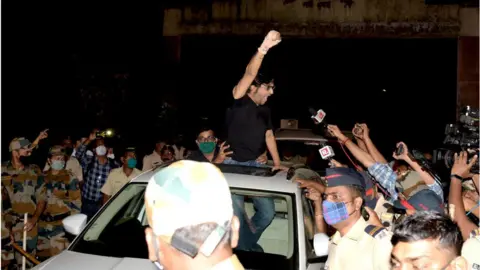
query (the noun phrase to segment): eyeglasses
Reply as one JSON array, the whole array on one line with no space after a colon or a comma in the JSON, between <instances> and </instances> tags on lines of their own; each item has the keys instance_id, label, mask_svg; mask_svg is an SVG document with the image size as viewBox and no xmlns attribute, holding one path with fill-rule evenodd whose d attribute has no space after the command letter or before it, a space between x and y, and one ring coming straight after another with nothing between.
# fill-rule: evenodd
<instances>
[{"instance_id":1,"label":"eyeglasses","mask_svg":"<svg viewBox=\"0 0 480 270\"><path fill-rule=\"evenodd\" d=\"M197 140L199 143L208 142L213 142L217 139L215 138L217 137L211 136L207 137L201 137L197 138Z\"/></svg>"}]
</instances>

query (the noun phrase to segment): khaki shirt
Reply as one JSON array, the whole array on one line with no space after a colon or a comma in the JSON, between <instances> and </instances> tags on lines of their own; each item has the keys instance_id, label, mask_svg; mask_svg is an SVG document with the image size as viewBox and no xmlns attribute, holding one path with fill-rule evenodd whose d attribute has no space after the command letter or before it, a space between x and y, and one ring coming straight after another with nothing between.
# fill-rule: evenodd
<instances>
[{"instance_id":1,"label":"khaki shirt","mask_svg":"<svg viewBox=\"0 0 480 270\"><path fill-rule=\"evenodd\" d=\"M79 162L74 156L70 157L66 163L65 169L73 174L78 181L83 181L83 173L82 168ZM45 172L49 170L50 170L50 165L47 163L44 168L43 171Z\"/></svg>"},{"instance_id":2,"label":"khaki shirt","mask_svg":"<svg viewBox=\"0 0 480 270\"><path fill-rule=\"evenodd\" d=\"M101 192L105 194L105 195L112 196L116 194L121 188L131 180L142 173L141 171L135 168L133 170L131 174L127 177L123 170L123 166L119 168L113 169L109 174L107 179L104 185L101 189Z\"/></svg>"},{"instance_id":3,"label":"khaki shirt","mask_svg":"<svg viewBox=\"0 0 480 270\"><path fill-rule=\"evenodd\" d=\"M384 226L387 230L392 231L393 227L393 223L394 215L393 213L388 213L388 207L385 206L388 206L393 207L384 197L382 194L378 194L378 198L377 203L374 210L378 216Z\"/></svg>"},{"instance_id":4,"label":"khaki shirt","mask_svg":"<svg viewBox=\"0 0 480 270\"><path fill-rule=\"evenodd\" d=\"M212 270L244 270L244 268L236 256L237 255L232 255L231 257L213 266Z\"/></svg>"},{"instance_id":5,"label":"khaki shirt","mask_svg":"<svg viewBox=\"0 0 480 270\"><path fill-rule=\"evenodd\" d=\"M366 221L361 217L343 238L338 231L332 237L330 241L328 258L324 269L333 270L367 269L376 270L390 269L390 259L392 246L390 241L392 234L383 228L372 226L368 228L374 228L369 234L366 231L368 225Z\"/></svg>"},{"instance_id":6,"label":"khaki shirt","mask_svg":"<svg viewBox=\"0 0 480 270\"><path fill-rule=\"evenodd\" d=\"M475 229L471 234L470 238L466 241L464 243L462 247L461 255L467 260L469 267L468 269L480 269L480 253L479 255L480 249L480 229Z\"/></svg>"},{"instance_id":7,"label":"khaki shirt","mask_svg":"<svg viewBox=\"0 0 480 270\"><path fill-rule=\"evenodd\" d=\"M153 153L149 155L146 155L143 160L143 166L142 171L145 171L143 172L150 170L159 165L163 163L163 162L160 155L155 151L153 151Z\"/></svg>"}]
</instances>

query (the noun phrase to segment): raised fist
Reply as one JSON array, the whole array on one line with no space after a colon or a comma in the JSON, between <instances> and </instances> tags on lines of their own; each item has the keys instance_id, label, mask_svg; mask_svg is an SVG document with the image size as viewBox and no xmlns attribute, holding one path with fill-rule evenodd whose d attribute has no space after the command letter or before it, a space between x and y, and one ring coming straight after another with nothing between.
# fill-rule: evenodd
<instances>
[{"instance_id":1,"label":"raised fist","mask_svg":"<svg viewBox=\"0 0 480 270\"><path fill-rule=\"evenodd\" d=\"M266 36L262 44L261 48L268 50L278 44L281 40L281 36L279 32L274 30L271 30Z\"/></svg>"}]
</instances>

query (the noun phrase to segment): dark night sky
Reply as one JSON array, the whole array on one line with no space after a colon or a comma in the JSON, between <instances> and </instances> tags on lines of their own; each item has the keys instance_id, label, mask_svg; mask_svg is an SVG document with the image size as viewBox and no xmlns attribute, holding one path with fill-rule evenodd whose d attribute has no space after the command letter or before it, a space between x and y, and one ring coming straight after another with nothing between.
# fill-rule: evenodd
<instances>
[{"instance_id":1,"label":"dark night sky","mask_svg":"<svg viewBox=\"0 0 480 270\"><path fill-rule=\"evenodd\" d=\"M128 71L131 77L132 100L128 108L122 108L122 117L110 121L124 127L130 138L151 137L161 131L152 129L149 116L156 110L160 101L159 96L165 91L177 93L179 106L189 118L189 127L199 114L205 114L216 121L219 127L222 122L225 108L231 104L231 90L242 74L246 65L263 37L201 36L183 38L181 76L176 89L171 89L175 84L168 80L170 67L163 61L162 24L162 11L159 3L147 4L134 3L103 6L82 1L50 4L46 2L27 4L16 1L3 5L2 128L2 146L6 146L13 136L26 136L33 139L42 128L52 128L52 137L73 126L88 129L95 125L83 115L75 86L75 75L79 69L88 70L98 74ZM383 142L384 151L390 152L395 141L402 139L419 147L432 148L441 141L445 124L455 119L456 77L456 40L395 39L301 39L285 38L280 45L268 54L263 70L275 76L277 87L275 95L269 101L275 124L279 123L279 118L301 118L301 124L309 125L308 106L325 109L329 123L337 123L343 128L349 128L356 121L367 121L375 132L374 138Z\"/></svg>"}]
</instances>

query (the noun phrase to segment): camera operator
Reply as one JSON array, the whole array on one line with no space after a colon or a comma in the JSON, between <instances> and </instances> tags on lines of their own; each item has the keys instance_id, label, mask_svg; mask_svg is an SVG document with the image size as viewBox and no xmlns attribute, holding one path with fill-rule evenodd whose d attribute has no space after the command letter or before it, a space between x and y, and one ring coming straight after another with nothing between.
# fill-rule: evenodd
<instances>
[{"instance_id":1,"label":"camera operator","mask_svg":"<svg viewBox=\"0 0 480 270\"><path fill-rule=\"evenodd\" d=\"M442 188L432 176L431 174L424 170L416 160L409 152L406 144L402 142L397 143L397 147L403 147L403 151L401 155L397 155L394 151L393 156L396 160L400 160L404 161L419 174L422 180L427 184L428 188L435 192L442 200L444 200L444 196Z\"/></svg>"},{"instance_id":2,"label":"camera operator","mask_svg":"<svg viewBox=\"0 0 480 270\"><path fill-rule=\"evenodd\" d=\"M328 128L331 134L337 138L341 144L345 145L358 161L363 164L382 187L386 189L390 196L389 202L392 203L398 200L399 194L396 189L396 184L397 176L393 170L386 164L382 164L374 160L374 158L360 148L341 132L337 126L333 125L329 125ZM411 213L415 210L423 211L431 207L420 207L432 204L429 202L421 202L422 200L421 196L415 196L415 195L408 199L415 201L415 205L409 205L409 213ZM406 199L401 195L401 201L405 204ZM435 205L436 210L442 208ZM434 190L430 191L434 193Z\"/></svg>"}]
</instances>

